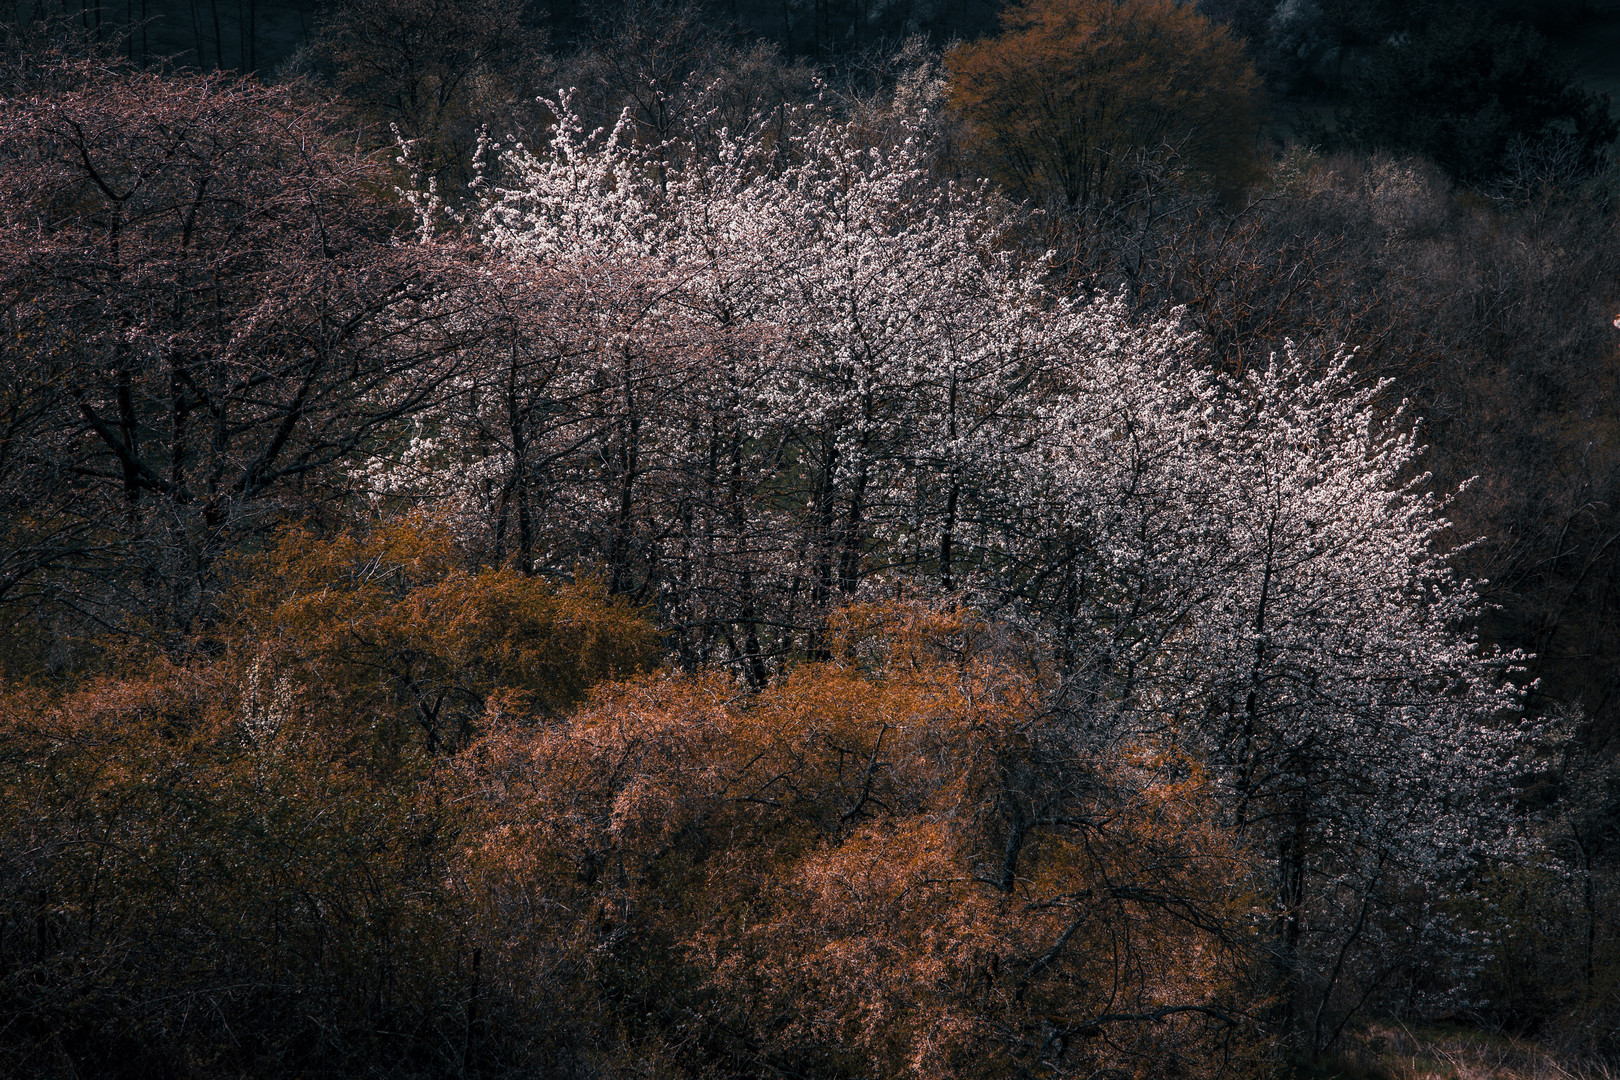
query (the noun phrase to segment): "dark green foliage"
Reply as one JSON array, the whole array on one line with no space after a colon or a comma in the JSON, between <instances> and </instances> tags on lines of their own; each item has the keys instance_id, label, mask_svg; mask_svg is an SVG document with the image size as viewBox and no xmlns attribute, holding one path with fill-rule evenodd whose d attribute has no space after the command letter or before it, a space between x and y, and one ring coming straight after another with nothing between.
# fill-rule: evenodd
<instances>
[{"instance_id":1,"label":"dark green foliage","mask_svg":"<svg viewBox=\"0 0 1620 1080\"><path fill-rule=\"evenodd\" d=\"M1568 143L1584 168L1594 166L1620 130L1610 113L1608 98L1582 88L1571 77L1548 41L1530 27L1491 19L1470 8L1452 8L1409 31L1395 32L1377 49L1364 70L1348 84L1347 101L1338 114L1343 136L1355 145L1427 156L1458 180L1473 182L1492 180L1513 148L1550 155Z\"/></svg>"}]
</instances>

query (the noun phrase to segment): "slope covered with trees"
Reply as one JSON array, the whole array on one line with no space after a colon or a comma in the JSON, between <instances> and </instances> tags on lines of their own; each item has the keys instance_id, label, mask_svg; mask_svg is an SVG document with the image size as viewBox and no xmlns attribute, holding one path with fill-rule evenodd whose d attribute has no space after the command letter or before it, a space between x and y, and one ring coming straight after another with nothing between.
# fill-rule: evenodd
<instances>
[{"instance_id":1,"label":"slope covered with trees","mask_svg":"<svg viewBox=\"0 0 1620 1080\"><path fill-rule=\"evenodd\" d=\"M369 2L324 11L292 81L157 64L57 23L11 27L0 95L0 875L0 1069L17 1075L1102 1076L1255 1076L1329 1059L1370 1020L1456 1018L1600 1055L1618 1048L1611 672L1614 309L1620 262L1602 123L1533 146L1512 176L1355 148L1381 130L1349 117L1341 150L1258 143L1261 82L1236 35L1185 5L1079 0L1013 9L1000 36L940 53L921 40L819 69L720 31L700 10L632 11L550 54L526 8Z\"/></svg>"}]
</instances>

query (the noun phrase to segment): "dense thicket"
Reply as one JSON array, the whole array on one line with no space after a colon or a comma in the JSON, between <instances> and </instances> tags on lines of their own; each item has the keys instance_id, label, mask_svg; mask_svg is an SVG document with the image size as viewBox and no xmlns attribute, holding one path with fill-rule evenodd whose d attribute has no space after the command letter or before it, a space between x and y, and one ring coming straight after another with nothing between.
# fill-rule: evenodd
<instances>
[{"instance_id":1,"label":"dense thicket","mask_svg":"<svg viewBox=\"0 0 1620 1080\"><path fill-rule=\"evenodd\" d=\"M161 69L114 23L8 29L0 95L0 372L0 1067L16 1074L746 1076L1248 1076L1329 1054L1371 1016L1465 1018L1596 1054L1616 1051L1617 842L1614 384L1620 255L1601 103L1562 82L1527 31L1400 37L1459 94L1404 113L1346 112L1341 149L1252 145L1260 86L1233 38L1184 6L1079 2L1020 8L978 46L861 52L894 11L812 13L820 70L735 33L745 16L636 7L544 37L532 8L354 1L320 10L291 82L222 74L226 35L197 33L186 69ZM1315 20L1350 35L1448 26L1448 5L1208 5L1234 28ZM1400 91L1416 53L1364 54L1346 77ZM1544 91L1515 112L1487 79L1509 53ZM249 67L257 9L241 6L238 57ZM1248 44L1274 88L1286 75L1252 32ZM1201 63L1200 94L1158 92Z\"/></svg>"}]
</instances>

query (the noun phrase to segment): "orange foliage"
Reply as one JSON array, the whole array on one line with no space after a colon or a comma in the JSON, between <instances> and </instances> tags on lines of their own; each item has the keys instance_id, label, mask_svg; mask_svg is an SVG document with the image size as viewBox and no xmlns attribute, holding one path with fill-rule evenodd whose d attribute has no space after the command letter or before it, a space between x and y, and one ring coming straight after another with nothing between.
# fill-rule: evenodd
<instances>
[{"instance_id":1,"label":"orange foliage","mask_svg":"<svg viewBox=\"0 0 1620 1080\"><path fill-rule=\"evenodd\" d=\"M291 532L265 555L246 561L228 603L233 617L188 660L127 658L120 670L64 690L0 683L0 1018L0 1074L274 1075L312 1068L346 1074L372 1069L440 1074L466 1067L474 1051L466 997L476 982L463 929L465 910L446 875L460 820L444 783L444 752L493 708L557 709L611 671L631 672L648 658L649 630L628 608L595 597L589 585L557 586L499 571L467 572L443 533L394 527L324 541Z\"/></svg>"},{"instance_id":2,"label":"orange foliage","mask_svg":"<svg viewBox=\"0 0 1620 1080\"><path fill-rule=\"evenodd\" d=\"M318 543L301 531L288 532L265 554L244 561L245 580L231 600L221 635L246 672L250 708L260 723L283 722L297 715L364 719L367 734L397 746L418 732L429 754L455 747L473 735L489 708L527 715L551 713L576 701L587 686L616 674L629 674L653 662L655 640L640 615L624 602L605 603L595 582L552 585L510 570L465 570L447 529L398 525Z\"/></svg>"},{"instance_id":3,"label":"orange foliage","mask_svg":"<svg viewBox=\"0 0 1620 1080\"><path fill-rule=\"evenodd\" d=\"M720 675L637 674L651 642L644 622L586 586L554 586L502 571L470 572L441 532L396 526L324 540L296 532L241 564L224 620L186 661L150 657L69 689L0 688L0 1016L17 1016L0 1041L0 1071L179 1074L478 1074L747 1076L784 1068L817 1077L1213 1074L1222 1063L1252 1071L1260 1045L1247 1019L1256 915L1239 847L1220 829L1200 770L1153 740L1105 738L1068 715L1026 643L973 615L900 604L846 609L828 627L829 655L752 696Z\"/></svg>"},{"instance_id":4,"label":"orange foliage","mask_svg":"<svg viewBox=\"0 0 1620 1080\"><path fill-rule=\"evenodd\" d=\"M1001 36L961 46L947 55L951 104L968 122L971 140L994 176L1025 194L1075 208L1129 193L1144 171L1169 170L1230 196L1255 177L1260 81L1239 43L1190 4L1171 0L1028 0L1005 11Z\"/></svg>"},{"instance_id":5,"label":"orange foliage","mask_svg":"<svg viewBox=\"0 0 1620 1080\"><path fill-rule=\"evenodd\" d=\"M453 977L459 958L443 944L441 921L455 916L438 883L439 822L422 787L423 769L396 770L391 784L353 768L315 731L298 738L254 738L243 726L240 689L229 664L174 665L158 659L141 671L93 680L61 697L7 686L0 726L0 925L4 925L0 1013L15 1018L0 1049L0 1070L8 1074L179 1075L298 1063L311 1051L323 1059L334 1035L377 1048L366 1036L389 1018L443 1014L455 1003L397 976L401 970Z\"/></svg>"},{"instance_id":6,"label":"orange foliage","mask_svg":"<svg viewBox=\"0 0 1620 1080\"><path fill-rule=\"evenodd\" d=\"M546 729L497 731L473 747L462 764L483 811L461 873L488 949L508 972L543 970L591 989L580 1000L612 1000L640 1054L672 1062L718 1057L829 1075L960 1077L1118 1068L1131 1075L1208 1074L1223 1053L1241 1055L1255 1046L1242 1016L1254 912L1240 853L1216 825L1204 780L1192 764L1154 745L1104 746L1046 710L1050 689L1014 642L968 614L899 607L854 608L837 619L835 660L802 666L782 683L748 699L722 679L658 675L598 689L577 716Z\"/></svg>"}]
</instances>

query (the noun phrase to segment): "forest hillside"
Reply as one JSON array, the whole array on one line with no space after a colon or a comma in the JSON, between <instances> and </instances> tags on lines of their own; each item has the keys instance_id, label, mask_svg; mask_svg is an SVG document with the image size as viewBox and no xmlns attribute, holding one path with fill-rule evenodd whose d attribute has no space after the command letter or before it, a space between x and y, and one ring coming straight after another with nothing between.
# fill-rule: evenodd
<instances>
[{"instance_id":1,"label":"forest hillside","mask_svg":"<svg viewBox=\"0 0 1620 1080\"><path fill-rule=\"evenodd\" d=\"M15 3L0 30L0 1069L17 1077L1074 1078L1609 1078L1620 1065L1620 132L1602 42L1620 33L1613 5L1322 0L955 0L593 4L566 0L144 0L101 6Z\"/></svg>"}]
</instances>

